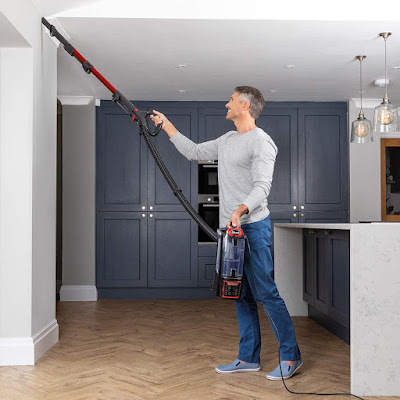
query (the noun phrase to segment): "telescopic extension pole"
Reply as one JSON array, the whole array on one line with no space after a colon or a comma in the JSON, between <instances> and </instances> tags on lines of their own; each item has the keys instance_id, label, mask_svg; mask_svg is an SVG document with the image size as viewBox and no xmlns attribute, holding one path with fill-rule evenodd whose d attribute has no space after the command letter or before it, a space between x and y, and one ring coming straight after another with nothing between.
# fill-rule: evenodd
<instances>
[{"instance_id":1,"label":"telescopic extension pole","mask_svg":"<svg viewBox=\"0 0 400 400\"><path fill-rule=\"evenodd\" d=\"M62 44L67 52L81 63L84 70L88 74L92 73L112 94L112 100L122 108L132 117L132 121L139 123L140 133L144 138L149 149L166 180L175 195L186 210L206 234L215 241L218 241L217 233L213 230L195 210L183 194L181 189L179 188L166 167L150 136L156 136L162 128L162 124L157 125L154 132L151 132L148 126L147 118L152 112L139 111L137 107L132 103L97 71L91 63L87 60L59 33L56 28L52 25L44 18L41 19L44 26L50 31L50 35L56 37Z\"/></svg>"}]
</instances>

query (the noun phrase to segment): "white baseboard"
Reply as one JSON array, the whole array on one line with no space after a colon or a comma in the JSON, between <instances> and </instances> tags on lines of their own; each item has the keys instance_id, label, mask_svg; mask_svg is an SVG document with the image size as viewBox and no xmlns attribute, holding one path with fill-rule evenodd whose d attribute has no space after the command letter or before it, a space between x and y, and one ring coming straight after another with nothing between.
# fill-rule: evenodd
<instances>
[{"instance_id":1,"label":"white baseboard","mask_svg":"<svg viewBox=\"0 0 400 400\"><path fill-rule=\"evenodd\" d=\"M63 285L60 290L60 301L97 301L97 290L96 286L92 285Z\"/></svg>"},{"instance_id":2,"label":"white baseboard","mask_svg":"<svg viewBox=\"0 0 400 400\"><path fill-rule=\"evenodd\" d=\"M59 326L57 320L53 320L53 321L40 331L32 337L34 349L34 361L35 363L52 347L58 342L59 338Z\"/></svg>"},{"instance_id":3,"label":"white baseboard","mask_svg":"<svg viewBox=\"0 0 400 400\"><path fill-rule=\"evenodd\" d=\"M0 338L0 366L27 365L34 365L54 344L58 342L59 334L59 327L57 321L54 320L32 337L12 338Z\"/></svg>"}]
</instances>

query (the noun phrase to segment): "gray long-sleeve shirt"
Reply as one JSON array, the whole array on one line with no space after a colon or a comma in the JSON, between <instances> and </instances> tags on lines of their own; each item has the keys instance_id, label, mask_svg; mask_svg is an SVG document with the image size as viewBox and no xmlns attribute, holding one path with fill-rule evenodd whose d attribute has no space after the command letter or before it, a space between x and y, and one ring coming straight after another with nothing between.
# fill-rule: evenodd
<instances>
[{"instance_id":1,"label":"gray long-sleeve shirt","mask_svg":"<svg viewBox=\"0 0 400 400\"><path fill-rule=\"evenodd\" d=\"M270 214L267 198L271 189L274 167L278 149L271 137L258 127L250 131L239 134L235 131L230 131L214 140L197 144L178 132L173 135L170 140L178 150L182 154L189 160L218 160L218 177L220 205L219 210L219 224L223 228L229 220L231 215L241 204L245 204L250 212L241 217L241 224L246 224L262 220Z\"/></svg>"}]
</instances>

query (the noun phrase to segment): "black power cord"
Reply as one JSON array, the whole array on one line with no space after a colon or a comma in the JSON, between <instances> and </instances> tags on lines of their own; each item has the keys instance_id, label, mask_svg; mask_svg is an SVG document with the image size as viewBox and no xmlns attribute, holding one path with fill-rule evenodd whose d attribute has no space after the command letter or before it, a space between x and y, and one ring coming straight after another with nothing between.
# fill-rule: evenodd
<instances>
[{"instance_id":1,"label":"black power cord","mask_svg":"<svg viewBox=\"0 0 400 400\"><path fill-rule=\"evenodd\" d=\"M268 316L274 327L277 334L278 340L278 347L279 345L278 354L280 371L283 384L286 390L290 393L294 394L307 395L330 396L352 396L358 399L363 400L364 399L356 395L349 393L325 393L303 392L296 392L291 390L287 387L283 376L281 364L281 360L280 351L281 345L279 332L268 310L263 301L262 297L261 297L257 286L256 281L253 263L251 254L250 245L248 238L246 236L246 242L248 249L250 257L250 261L252 269L252 273L255 287L260 300L264 310Z\"/></svg>"}]
</instances>

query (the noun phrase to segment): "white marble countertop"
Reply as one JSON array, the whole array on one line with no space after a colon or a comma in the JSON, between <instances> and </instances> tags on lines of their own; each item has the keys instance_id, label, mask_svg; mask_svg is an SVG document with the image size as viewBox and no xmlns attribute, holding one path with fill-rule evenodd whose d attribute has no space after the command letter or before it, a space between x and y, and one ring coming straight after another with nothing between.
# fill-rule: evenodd
<instances>
[{"instance_id":1,"label":"white marble countertop","mask_svg":"<svg viewBox=\"0 0 400 400\"><path fill-rule=\"evenodd\" d=\"M356 223L275 223L273 227L290 228L299 228L322 229L329 229L346 230L350 230L354 227L364 226L367 227L372 225L383 224L394 225L400 225L400 223L394 222L388 222L384 221L382 222L378 222Z\"/></svg>"}]
</instances>

